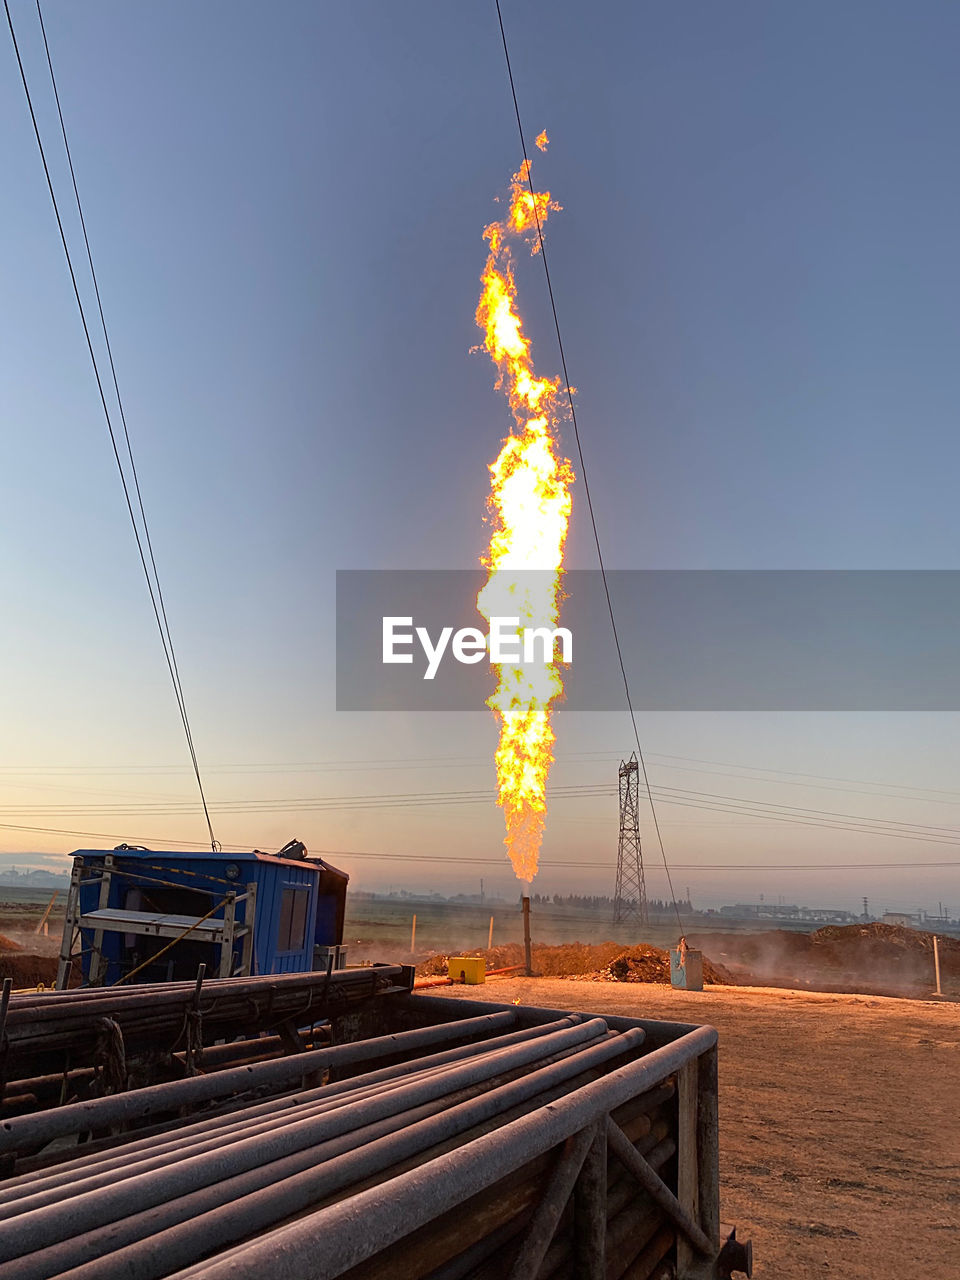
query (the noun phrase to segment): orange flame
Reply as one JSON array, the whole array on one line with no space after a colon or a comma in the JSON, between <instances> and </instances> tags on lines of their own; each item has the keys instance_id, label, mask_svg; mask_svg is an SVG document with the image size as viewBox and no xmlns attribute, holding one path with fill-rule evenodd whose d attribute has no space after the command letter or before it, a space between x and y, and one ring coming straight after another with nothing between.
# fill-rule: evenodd
<instances>
[{"instance_id":1,"label":"orange flame","mask_svg":"<svg viewBox=\"0 0 960 1280\"><path fill-rule=\"evenodd\" d=\"M489 571L487 582L477 599L479 612L488 620L494 616L519 616L521 628L557 626L563 553L571 507L570 486L575 478L570 463L557 452L560 379L538 378L516 303L516 289L509 239L534 231L531 253L539 252L539 230L551 212L561 209L548 192L531 191L527 159L512 178L510 206L505 218L484 228L489 253L481 279L483 287L476 314L486 348L499 370L497 385L507 396L516 423L491 468L491 493L488 503L493 525L489 551L482 561ZM530 883L536 873L546 811L545 787L553 756L552 704L563 692L558 663L520 663L498 664L498 686L488 702L498 720L501 732L495 757L499 801L506 823L505 844L519 880ZM547 141L545 132L537 140L538 147Z\"/></svg>"}]
</instances>

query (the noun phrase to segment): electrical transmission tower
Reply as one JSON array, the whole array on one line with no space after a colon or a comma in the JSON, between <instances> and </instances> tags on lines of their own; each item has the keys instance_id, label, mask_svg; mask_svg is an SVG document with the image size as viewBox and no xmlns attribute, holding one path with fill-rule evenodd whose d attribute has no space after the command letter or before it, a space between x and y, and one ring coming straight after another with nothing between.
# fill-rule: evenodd
<instances>
[{"instance_id":1,"label":"electrical transmission tower","mask_svg":"<svg viewBox=\"0 0 960 1280\"><path fill-rule=\"evenodd\" d=\"M615 925L632 918L641 924L647 924L649 919L639 828L638 804L639 800L639 767L635 752L628 761L621 761L619 769L620 824L614 917Z\"/></svg>"}]
</instances>

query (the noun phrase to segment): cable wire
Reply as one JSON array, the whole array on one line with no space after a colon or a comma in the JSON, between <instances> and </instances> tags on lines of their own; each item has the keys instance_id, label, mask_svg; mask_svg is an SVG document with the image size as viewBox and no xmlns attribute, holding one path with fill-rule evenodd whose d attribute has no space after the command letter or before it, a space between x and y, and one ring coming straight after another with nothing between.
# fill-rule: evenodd
<instances>
[{"instance_id":1,"label":"cable wire","mask_svg":"<svg viewBox=\"0 0 960 1280\"><path fill-rule=\"evenodd\" d=\"M801 825L823 825L835 829L960 845L960 826L934 824L770 802L754 798L654 784L653 795L662 805L700 808L758 819L772 818ZM416 791L227 799L214 803L213 810L220 814L306 813L337 811L365 812L381 809L488 804L493 794L485 789L462 791ZM159 799L145 802L123 801L108 804L0 805L0 820L40 816L61 819L75 815L87 818L158 817L179 815L190 811L189 801ZM563 800L595 800L617 795L617 789L611 782L594 784L552 785L547 793L551 805Z\"/></svg>"},{"instance_id":2,"label":"cable wire","mask_svg":"<svg viewBox=\"0 0 960 1280\"><path fill-rule=\"evenodd\" d=\"M172 635L170 629L137 470L127 423L95 268L53 66L40 1L36 0L37 14L75 199L109 364L148 554L153 574L163 631L169 651L172 679L186 734L189 749L209 825L209 818L198 766ZM211 829L211 842L215 844Z\"/></svg>"},{"instance_id":3,"label":"cable wire","mask_svg":"<svg viewBox=\"0 0 960 1280\"><path fill-rule=\"evenodd\" d=\"M641 743L602 552L600 538L588 481L587 471L567 367L563 342L532 177L532 167L529 159L500 4L500 0L495 0L504 54L524 161L524 169L533 200L532 207L536 224L539 246L554 323L561 364L584 490L621 674L649 806L679 929L683 928L653 797Z\"/></svg>"},{"instance_id":4,"label":"cable wire","mask_svg":"<svg viewBox=\"0 0 960 1280\"><path fill-rule=\"evenodd\" d=\"M212 848L218 849L203 786L162 597L130 441L123 412L113 359L72 161L39 2L37 6L45 52L52 82L81 225L111 368L144 529L144 538L140 533L91 335L72 260L55 191L11 14L8 0L3 2L14 51L74 293L120 479L166 661L188 745ZM145 540L154 575L152 580L144 548Z\"/></svg>"},{"instance_id":5,"label":"cable wire","mask_svg":"<svg viewBox=\"0 0 960 1280\"><path fill-rule=\"evenodd\" d=\"M674 864L677 870L709 871L794 872L825 872L873 870L889 871L960 867L960 859L871 862L787 863L760 862L739 864L727 863L682 862ZM387 862L403 861L434 863L449 863L448 855L386 853L373 851L314 848L310 858L365 859ZM130 834L95 832L72 829L61 829L0 823L0 829L47 834L80 836L112 840L131 839ZM135 838L152 853L165 849L177 851L204 847L201 842L177 838L140 835ZM558 869L596 870L596 863L574 860L549 859L543 862L543 868ZM503 859L464 855L458 862L503 868ZM228 844L223 847L237 854L250 854L250 845Z\"/></svg>"}]
</instances>

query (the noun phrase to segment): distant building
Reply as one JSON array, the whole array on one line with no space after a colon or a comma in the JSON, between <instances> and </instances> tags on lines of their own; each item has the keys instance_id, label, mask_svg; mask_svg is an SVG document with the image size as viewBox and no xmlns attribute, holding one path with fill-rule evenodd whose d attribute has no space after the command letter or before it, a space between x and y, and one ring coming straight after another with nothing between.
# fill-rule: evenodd
<instances>
[{"instance_id":1,"label":"distant building","mask_svg":"<svg viewBox=\"0 0 960 1280\"><path fill-rule=\"evenodd\" d=\"M849 911L841 909L803 907L791 904L773 904L769 903L749 904L740 903L720 907L720 914L725 917L739 919L757 919L787 921L799 921L815 923L845 924L856 922L859 918Z\"/></svg>"},{"instance_id":2,"label":"distant building","mask_svg":"<svg viewBox=\"0 0 960 1280\"><path fill-rule=\"evenodd\" d=\"M885 912L882 917L882 922L886 924L902 926L913 926L917 924L919 920L918 916L909 913L901 912Z\"/></svg>"},{"instance_id":3,"label":"distant building","mask_svg":"<svg viewBox=\"0 0 960 1280\"><path fill-rule=\"evenodd\" d=\"M39 889L66 887L69 883L69 876L65 873L59 875L40 869L28 869L21 872L16 866L0 870L0 885L25 888L41 888Z\"/></svg>"},{"instance_id":4,"label":"distant building","mask_svg":"<svg viewBox=\"0 0 960 1280\"><path fill-rule=\"evenodd\" d=\"M800 919L821 923L846 924L857 922L859 917L847 910L823 908L800 908Z\"/></svg>"}]
</instances>

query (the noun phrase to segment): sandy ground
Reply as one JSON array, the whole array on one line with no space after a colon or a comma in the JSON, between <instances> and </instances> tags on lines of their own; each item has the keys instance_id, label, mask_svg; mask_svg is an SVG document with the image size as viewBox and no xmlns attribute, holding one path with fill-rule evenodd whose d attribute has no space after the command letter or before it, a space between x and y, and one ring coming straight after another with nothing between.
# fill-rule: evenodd
<instances>
[{"instance_id":1,"label":"sandy ground","mask_svg":"<svg viewBox=\"0 0 960 1280\"><path fill-rule=\"evenodd\" d=\"M434 993L521 1003L712 1024L720 1033L721 1219L754 1243L756 1280L802 1280L820 1275L850 1280L960 1280L960 1005L866 996L833 995L762 988L712 987L700 993L679 993L666 986L614 984L558 979L498 979L480 987L430 990Z\"/></svg>"}]
</instances>

